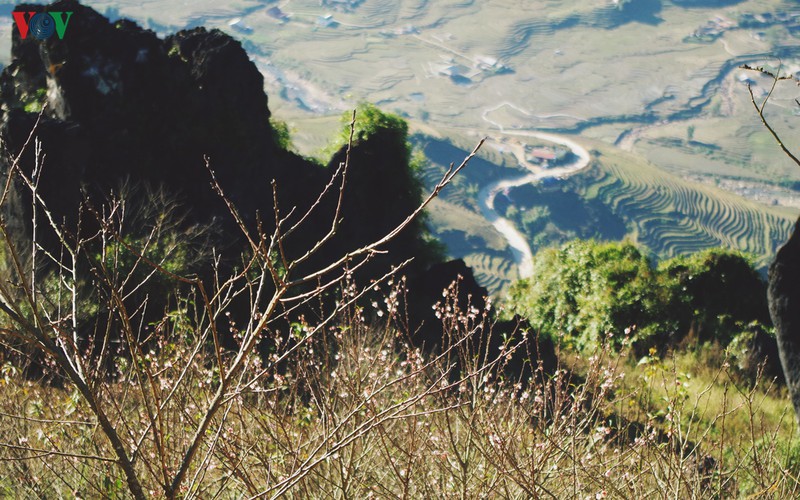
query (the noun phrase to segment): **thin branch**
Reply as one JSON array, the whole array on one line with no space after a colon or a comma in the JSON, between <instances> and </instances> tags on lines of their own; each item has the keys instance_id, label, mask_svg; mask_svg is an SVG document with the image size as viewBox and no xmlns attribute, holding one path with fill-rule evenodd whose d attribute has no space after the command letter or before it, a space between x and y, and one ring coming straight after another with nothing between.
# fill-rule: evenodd
<instances>
[{"instance_id":1,"label":"thin branch","mask_svg":"<svg viewBox=\"0 0 800 500\"><path fill-rule=\"evenodd\" d=\"M783 152L798 166L800 166L800 158L794 155L783 142L779 134L775 131L766 118L764 112L766 105L772 96L774 90L779 81L783 80L794 79L790 76L780 76L779 72L773 73L760 67L751 67L743 64L742 69L757 71L772 78L771 86L767 94L760 105L756 101L752 87L750 83L746 84L749 93L751 102L762 123L775 140Z\"/></svg>"},{"instance_id":2,"label":"thin branch","mask_svg":"<svg viewBox=\"0 0 800 500\"><path fill-rule=\"evenodd\" d=\"M340 267L346 262L351 260L355 257L365 254L378 252L379 248L395 237L410 224L413 220L419 216L434 198L436 198L443 188L449 184L452 180L469 162L476 154L485 141L484 137L473 150L462 162L455 170L452 165L448 169L443 176L425 200L403 221L383 237L376 241L358 249L348 253L336 261L321 269L296 280L290 282L286 285L291 287L314 281L328 273Z\"/></svg>"},{"instance_id":3,"label":"thin branch","mask_svg":"<svg viewBox=\"0 0 800 500\"><path fill-rule=\"evenodd\" d=\"M118 459L106 457L68 452L62 452L54 450L50 450L17 445L9 443L0 442L0 449L4 448L34 453L38 454L34 456L18 458L0 457L0 461L40 459L49 456L59 456L71 458L84 459L108 462L116 462Z\"/></svg>"},{"instance_id":4,"label":"thin branch","mask_svg":"<svg viewBox=\"0 0 800 500\"><path fill-rule=\"evenodd\" d=\"M337 204L332 217L331 226L327 234L315 243L313 247L309 250L304 255L293 261L293 268L306 260L317 251L323 245L333 237L337 230L340 222L340 217L345 188L353 141L356 117L356 110L353 110L352 119L350 125L350 130L345 157L345 161L340 163L331 179L315 202L303 218L287 231L287 236L300 226L316 207L331 187L340 173L342 177L338 195Z\"/></svg>"}]
</instances>

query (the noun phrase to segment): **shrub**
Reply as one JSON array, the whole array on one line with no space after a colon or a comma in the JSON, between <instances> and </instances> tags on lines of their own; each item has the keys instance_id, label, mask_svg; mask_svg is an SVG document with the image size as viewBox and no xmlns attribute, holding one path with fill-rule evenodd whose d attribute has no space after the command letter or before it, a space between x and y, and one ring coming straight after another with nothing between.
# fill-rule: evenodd
<instances>
[{"instance_id":1,"label":"shrub","mask_svg":"<svg viewBox=\"0 0 800 500\"><path fill-rule=\"evenodd\" d=\"M650 335L660 302L657 288L653 286L655 279L650 260L631 243L603 243L592 240L585 241L575 240L560 247L542 250L535 256L533 276L518 282L511 287L509 294L510 310L528 319L533 327L550 336L559 336L580 350L595 349L608 334L613 338L612 345L620 347L623 338L632 333L635 339L643 339Z\"/></svg>"},{"instance_id":2,"label":"shrub","mask_svg":"<svg viewBox=\"0 0 800 500\"><path fill-rule=\"evenodd\" d=\"M747 258L738 252L722 249L712 249L667 260L654 267L650 259L631 243L606 243L576 240L557 248L544 249L535 256L533 277L518 282L511 287L507 303L511 312L520 314L547 335L559 336L580 350L597 346L600 339L610 334L616 340L611 343L619 348L621 338L629 335L636 345L639 356L656 344L662 350L669 345L675 345L691 333L691 339L696 342L716 341L725 347L744 326L754 321L769 325L764 283Z\"/></svg>"},{"instance_id":3,"label":"shrub","mask_svg":"<svg viewBox=\"0 0 800 500\"><path fill-rule=\"evenodd\" d=\"M270 120L273 136L273 140L280 149L287 151L293 149L293 145L289 125L283 121L272 119Z\"/></svg>"},{"instance_id":4,"label":"shrub","mask_svg":"<svg viewBox=\"0 0 800 500\"><path fill-rule=\"evenodd\" d=\"M766 325L770 323L766 297L766 285L753 266L752 261L740 252L717 248L713 248L686 256L679 256L663 262L658 268L662 284L665 288L668 296L663 314L674 322L677 330L683 334L693 329L698 341L715 340L726 346L740 330L740 326L756 320Z\"/></svg>"}]
</instances>

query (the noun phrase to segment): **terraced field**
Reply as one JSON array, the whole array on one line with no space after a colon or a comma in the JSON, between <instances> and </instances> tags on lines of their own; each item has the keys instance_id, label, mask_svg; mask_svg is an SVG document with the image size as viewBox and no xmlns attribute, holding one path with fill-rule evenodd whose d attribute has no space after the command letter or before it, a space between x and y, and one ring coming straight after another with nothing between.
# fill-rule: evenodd
<instances>
[{"instance_id":1,"label":"terraced field","mask_svg":"<svg viewBox=\"0 0 800 500\"><path fill-rule=\"evenodd\" d=\"M604 234L618 234L618 220L623 221L629 238L646 247L659 259L718 246L738 249L753 254L758 266L765 266L778 246L788 238L796 217L796 210L762 205L713 187L690 182L664 171L635 155L623 152L600 142L581 139L581 145L592 149L594 159L590 169L560 182L547 192L551 207L575 206L575 194L587 206L604 206L613 217L570 221L572 226L590 226L595 232L580 236L604 238ZM461 181L444 192L443 199L432 207L430 220L433 232L447 244L452 256L462 258L473 268L480 282L493 293L498 293L518 276L509 250L497 232L479 214L468 186L481 183L467 168ZM511 191L509 197L520 210L529 209L543 202L537 199L525 199L520 191ZM442 165L431 164L423 173L429 184L437 177ZM528 241L539 241L542 245L557 244L559 240L548 240L537 234L528 234ZM566 214L553 214L551 225L570 216ZM592 211L578 210L574 217L591 217ZM556 226L554 234L564 233ZM566 202L558 202L559 197L564 197Z\"/></svg>"},{"instance_id":2,"label":"terraced field","mask_svg":"<svg viewBox=\"0 0 800 500\"><path fill-rule=\"evenodd\" d=\"M464 259L465 263L472 268L477 280L493 294L499 293L519 277L510 248L504 238L481 214L477 198L479 187L490 182L499 174L518 176L522 173L514 168L505 168L489 161L502 162L503 156L487 149L474 163L469 165L453 183L445 188L429 208L429 225L434 235L445 244L451 257ZM465 146L461 147L445 140L418 136L415 141L427 154L430 160L421 173L421 179L429 189L438 182L449 161L457 161L468 153ZM462 136L453 142L466 144Z\"/></svg>"},{"instance_id":3,"label":"terraced field","mask_svg":"<svg viewBox=\"0 0 800 500\"><path fill-rule=\"evenodd\" d=\"M600 144L594 144L601 155L593 172L577 178L575 187L583 197L598 199L627 220L632 237L661 257L669 257L714 246L736 248L755 255L760 265L765 265L777 246L787 239L797 215L795 210L777 207L767 207L713 187L695 184L668 173L637 157Z\"/></svg>"},{"instance_id":4,"label":"terraced field","mask_svg":"<svg viewBox=\"0 0 800 500\"><path fill-rule=\"evenodd\" d=\"M517 271L511 259L485 253L472 253L463 257L464 261L472 270L478 282L482 285L486 287L490 294L499 294L518 278Z\"/></svg>"}]
</instances>

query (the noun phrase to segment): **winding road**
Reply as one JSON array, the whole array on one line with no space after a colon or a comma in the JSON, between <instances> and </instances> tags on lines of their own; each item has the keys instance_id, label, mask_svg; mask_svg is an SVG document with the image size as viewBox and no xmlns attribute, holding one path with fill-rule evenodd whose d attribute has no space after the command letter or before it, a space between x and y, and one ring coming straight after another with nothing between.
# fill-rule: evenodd
<instances>
[{"instance_id":1,"label":"winding road","mask_svg":"<svg viewBox=\"0 0 800 500\"><path fill-rule=\"evenodd\" d=\"M563 178L576 173L588 167L590 163L590 155L587 150L572 140L565 137L546 133L517 131L519 132L504 132L507 135L531 137L568 147L576 157L575 161L570 164L559 167L546 169L534 166L527 162L522 147L514 148L513 152L521 165L531 172L518 178L505 179L489 184L479 191L478 197L481 213L508 242L515 260L520 278L526 278L531 276L533 272L533 254L530 246L525 237L514 225L511 221L499 215L494 207L496 197L498 193L508 188L524 185L552 177Z\"/></svg>"}]
</instances>

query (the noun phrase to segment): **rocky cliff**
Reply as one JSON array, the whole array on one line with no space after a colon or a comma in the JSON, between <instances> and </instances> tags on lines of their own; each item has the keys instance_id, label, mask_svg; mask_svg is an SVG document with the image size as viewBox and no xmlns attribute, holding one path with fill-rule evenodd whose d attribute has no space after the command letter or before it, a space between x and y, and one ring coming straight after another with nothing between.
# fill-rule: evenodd
<instances>
[{"instance_id":1,"label":"rocky cliff","mask_svg":"<svg viewBox=\"0 0 800 500\"><path fill-rule=\"evenodd\" d=\"M262 77L238 42L218 30L193 29L163 39L125 19L112 24L95 11L74 1L63 0L46 7L49 11L73 11L64 40L54 37L41 41L31 36L23 40L15 28L12 46L12 62L0 78L0 130L11 153L18 153L35 123L39 107L46 105L44 116L36 132L47 158L42 194L57 210L66 215L76 213L80 185L98 191L116 188L122 179L162 184L181 196L191 208L196 221L224 213L224 208L209 187L209 175L204 166L204 156L209 157L220 181L245 215L271 205L269 183L275 177L287 199L298 201L297 191L316 190L322 183L324 172L301 158L280 149L274 140ZM16 11L40 11L42 6L18 5ZM22 165L30 171L32 163L29 153Z\"/></svg>"},{"instance_id":2,"label":"rocky cliff","mask_svg":"<svg viewBox=\"0 0 800 500\"><path fill-rule=\"evenodd\" d=\"M770 312L775 329L783 371L798 421L800 421L800 221L799 219L790 238L777 252L776 256L769 269L769 278L768 291Z\"/></svg>"},{"instance_id":3,"label":"rocky cliff","mask_svg":"<svg viewBox=\"0 0 800 500\"><path fill-rule=\"evenodd\" d=\"M222 187L252 230L259 211L269 232L273 202L271 180L276 180L284 214L295 206L300 214L313 202L333 171L282 149L274 136L262 77L238 41L217 30L191 29L163 39L125 19L112 23L93 10L73 0L61 0L48 6L18 4L16 12L73 11L65 36L39 40L31 36L23 39L14 28L11 64L0 74L0 133L7 150L0 158L5 171L23 148L37 120L41 119L34 133L45 155L39 191L58 220L74 225L83 195L100 200L127 180L145 186L162 187L180 200L187 212L187 224L218 225L217 242L225 242L235 255L238 231L224 204L211 188L204 158L208 158ZM410 171L406 129L379 129L368 137L360 137L353 148L339 235L322 249L316 264L381 237L406 217L418 203L420 194ZM406 271L415 290L426 290L419 296L441 295L441 288L461 274L468 274L469 294L479 300L485 293L464 265L430 267L439 259L423 237L423 225L419 222L386 247L387 253L375 259L373 270L385 272L390 265L414 257L414 263ZM329 228L336 197L332 198L291 242L298 255ZM20 232L30 231L30 192L18 184L10 218L20 223ZM22 154L20 168L29 175L34 171L34 147L27 147ZM416 307L420 319L433 320L429 302ZM342 150L330 160L333 166L345 157ZM58 246L52 239L44 245Z\"/></svg>"}]
</instances>

